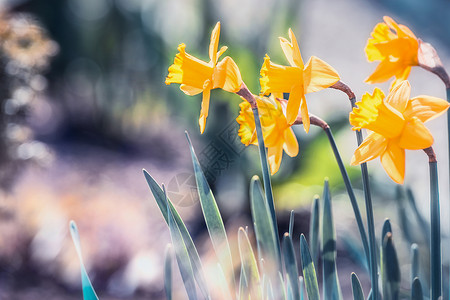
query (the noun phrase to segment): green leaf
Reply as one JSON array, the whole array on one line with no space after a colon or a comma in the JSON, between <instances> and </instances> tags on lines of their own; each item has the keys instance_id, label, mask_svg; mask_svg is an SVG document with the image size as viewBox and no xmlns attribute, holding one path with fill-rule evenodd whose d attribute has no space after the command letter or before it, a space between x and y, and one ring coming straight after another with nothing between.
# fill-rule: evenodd
<instances>
[{"instance_id":1,"label":"green leaf","mask_svg":"<svg viewBox=\"0 0 450 300\"><path fill-rule=\"evenodd\" d=\"M195 284L195 280L194 273L188 251L185 244L180 230L174 218L168 202L167 200L167 208L169 227L171 238L175 253L176 258L184 285L189 299L193 300L197 299Z\"/></svg>"},{"instance_id":2,"label":"green leaf","mask_svg":"<svg viewBox=\"0 0 450 300\"><path fill-rule=\"evenodd\" d=\"M365 300L363 291L359 280L356 274L352 272L351 277L352 283L353 299L356 300Z\"/></svg>"},{"instance_id":3,"label":"green leaf","mask_svg":"<svg viewBox=\"0 0 450 300\"><path fill-rule=\"evenodd\" d=\"M414 278L414 279L412 283L411 294L411 299L414 300L423 300L423 295L421 283L419 278L418 277Z\"/></svg>"},{"instance_id":4,"label":"green leaf","mask_svg":"<svg viewBox=\"0 0 450 300\"><path fill-rule=\"evenodd\" d=\"M265 265L264 267L266 274L277 274L281 269L279 262L280 255L277 248L278 240L274 230L271 215L263 194L261 184L257 176L253 176L250 186L250 193L251 211L255 229L256 240L259 246L260 254L259 259L264 259ZM272 275L271 280L274 279Z\"/></svg>"},{"instance_id":5,"label":"green leaf","mask_svg":"<svg viewBox=\"0 0 450 300\"><path fill-rule=\"evenodd\" d=\"M291 210L290 214L289 225L289 236L293 236L294 220L294 210Z\"/></svg>"},{"instance_id":6,"label":"green leaf","mask_svg":"<svg viewBox=\"0 0 450 300\"><path fill-rule=\"evenodd\" d=\"M299 276L299 280L300 292L300 300L303 300L304 298L303 294L304 286L304 281L303 276Z\"/></svg>"},{"instance_id":7,"label":"green leaf","mask_svg":"<svg viewBox=\"0 0 450 300\"><path fill-rule=\"evenodd\" d=\"M246 285L250 291L250 295L252 299L262 299L261 290L261 286L260 277L255 256L250 242L247 234L245 230L241 227L238 232L238 239L239 251L242 265L241 270L243 271L242 275L246 280Z\"/></svg>"},{"instance_id":8,"label":"green leaf","mask_svg":"<svg viewBox=\"0 0 450 300\"><path fill-rule=\"evenodd\" d=\"M400 277L400 270L397 256L395 248L393 244L392 233L388 232L385 236L383 243L382 250L382 279L383 291L386 299L399 299Z\"/></svg>"},{"instance_id":9,"label":"green leaf","mask_svg":"<svg viewBox=\"0 0 450 300\"><path fill-rule=\"evenodd\" d=\"M319 290L318 285L314 264L312 260L310 252L305 236L301 233L300 242L301 257L303 274L306 287L306 290L309 300L320 300Z\"/></svg>"},{"instance_id":10,"label":"green leaf","mask_svg":"<svg viewBox=\"0 0 450 300\"><path fill-rule=\"evenodd\" d=\"M389 219L385 219L385 221L383 225L381 239L382 244L387 233L392 233L392 227Z\"/></svg>"},{"instance_id":11,"label":"green leaf","mask_svg":"<svg viewBox=\"0 0 450 300\"><path fill-rule=\"evenodd\" d=\"M93 287L86 270L83 261L81 250L80 238L76 223L72 220L70 223L70 231L73 242L79 259L81 272L82 287L83 295L83 300L98 300L98 298Z\"/></svg>"},{"instance_id":12,"label":"green leaf","mask_svg":"<svg viewBox=\"0 0 450 300\"><path fill-rule=\"evenodd\" d=\"M288 279L286 279L288 285L291 289L291 294L292 292L293 299L300 299L300 295L298 281L299 274L298 273L298 269L297 262L295 256L294 248L291 236L286 232L283 238L283 253L285 269Z\"/></svg>"},{"instance_id":13,"label":"green leaf","mask_svg":"<svg viewBox=\"0 0 450 300\"><path fill-rule=\"evenodd\" d=\"M325 300L329 300L342 299L342 294L336 269L336 237L333 219L331 199L329 188L328 180L325 180L324 187L324 203L322 225L322 248L323 270L323 294Z\"/></svg>"},{"instance_id":14,"label":"green leaf","mask_svg":"<svg viewBox=\"0 0 450 300\"><path fill-rule=\"evenodd\" d=\"M239 299L242 300L248 300L250 294L247 282L247 280L245 277L244 265L242 263L241 265L240 275L239 288Z\"/></svg>"},{"instance_id":15,"label":"green leaf","mask_svg":"<svg viewBox=\"0 0 450 300\"><path fill-rule=\"evenodd\" d=\"M197 283L202 293L205 298L210 299L208 288L204 276L202 264L197 250L189 233L183 221L175 208L169 198L167 198L167 201L172 213L172 215L181 233L184 242L188 252L192 267L194 271L194 275ZM167 224L168 224L168 212L167 207L166 198L162 189L153 178L146 170L143 170L144 175L147 182L159 208Z\"/></svg>"},{"instance_id":16,"label":"green leaf","mask_svg":"<svg viewBox=\"0 0 450 300\"><path fill-rule=\"evenodd\" d=\"M320 215L319 196L315 194L313 201L311 210L311 214L309 236L309 244L311 249L311 253L313 260L314 263L316 267L318 266L319 254L320 249L319 248L319 237ZM316 272L318 271L316 268Z\"/></svg>"},{"instance_id":17,"label":"green leaf","mask_svg":"<svg viewBox=\"0 0 450 300\"><path fill-rule=\"evenodd\" d=\"M172 298L172 258L173 260L172 245L170 244L166 245L165 256L164 262L165 260L164 267L164 285L165 289L166 297L167 300L171 300Z\"/></svg>"},{"instance_id":18,"label":"green leaf","mask_svg":"<svg viewBox=\"0 0 450 300\"><path fill-rule=\"evenodd\" d=\"M230 247L221 215L217 205L216 201L202 170L187 132L186 135L191 153L199 197L203 214L213 247L223 270L230 276L233 289L235 291L234 265L233 265Z\"/></svg>"},{"instance_id":19,"label":"green leaf","mask_svg":"<svg viewBox=\"0 0 450 300\"><path fill-rule=\"evenodd\" d=\"M411 245L411 279L412 281L417 277L419 276L419 270L420 266L419 259L419 250L418 245L414 243L414 244Z\"/></svg>"}]
</instances>

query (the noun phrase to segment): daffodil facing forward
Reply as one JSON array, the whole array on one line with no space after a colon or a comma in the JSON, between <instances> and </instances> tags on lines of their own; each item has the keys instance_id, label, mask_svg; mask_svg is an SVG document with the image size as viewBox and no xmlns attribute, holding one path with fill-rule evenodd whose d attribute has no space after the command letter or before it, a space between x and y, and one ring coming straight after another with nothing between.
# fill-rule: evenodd
<instances>
[{"instance_id":1,"label":"daffodil facing forward","mask_svg":"<svg viewBox=\"0 0 450 300\"><path fill-rule=\"evenodd\" d=\"M260 72L261 76L260 81L262 94L267 95L271 93L290 93L286 112L287 122L292 125L296 119L300 109L301 114L305 131L308 132L310 125L307 105L305 97L306 93L316 92L329 87L339 81L339 76L335 70L329 65L313 55L305 66L303 62L297 41L293 32L289 28L289 33L290 41L284 38L280 38L281 47L290 65L291 66L285 66L272 63L267 54Z\"/></svg>"},{"instance_id":2,"label":"daffodil facing forward","mask_svg":"<svg viewBox=\"0 0 450 300\"><path fill-rule=\"evenodd\" d=\"M292 158L298 154L299 148L296 138L291 127L287 121L283 111L286 106L286 100L264 97L256 97L259 112L261 121L262 129L265 145L268 150L268 160L272 176L276 173L280 167L283 150ZM243 101L240 105L240 113L236 120L240 124L240 128L238 134L241 138L241 142L247 146L250 144L258 145L255 127L254 116L249 102Z\"/></svg>"},{"instance_id":3,"label":"daffodil facing forward","mask_svg":"<svg viewBox=\"0 0 450 300\"><path fill-rule=\"evenodd\" d=\"M433 144L433 138L429 130L425 127L424 123L438 116L446 111L449 106L448 101L430 96L420 96L410 99L410 85L408 81L402 81L391 90L387 97L376 87L372 95L366 93L350 114L350 122L354 130L368 129L372 131L356 150L351 161L351 165L357 165L379 157L386 172L396 183L403 183L405 171L405 149L416 150L428 148Z\"/></svg>"},{"instance_id":4,"label":"daffodil facing forward","mask_svg":"<svg viewBox=\"0 0 450 300\"><path fill-rule=\"evenodd\" d=\"M385 23L378 23L373 30L365 48L366 55L369 62L377 61L381 61L373 73L365 81L368 83L377 83L384 82L395 76L397 82L407 79L411 70L411 66L415 66L419 65L418 57L419 41L414 34L408 27L396 23L392 18L385 16L383 19Z\"/></svg>"},{"instance_id":5,"label":"daffodil facing forward","mask_svg":"<svg viewBox=\"0 0 450 300\"><path fill-rule=\"evenodd\" d=\"M217 52L220 33L220 22L218 22L212 32L209 50L210 61L208 63L198 59L185 51L186 44L181 44L177 47L179 52L175 57L174 62L169 68L169 73L165 82L168 85L172 83L176 83L181 84L180 88L186 95L196 95L203 92L201 109L199 121L200 131L203 134L205 127L209 109L210 93L211 89L220 88L229 92L235 93L241 88L242 80L238 67L231 57L225 57L222 61L218 62L219 57L228 49L224 46Z\"/></svg>"}]
</instances>

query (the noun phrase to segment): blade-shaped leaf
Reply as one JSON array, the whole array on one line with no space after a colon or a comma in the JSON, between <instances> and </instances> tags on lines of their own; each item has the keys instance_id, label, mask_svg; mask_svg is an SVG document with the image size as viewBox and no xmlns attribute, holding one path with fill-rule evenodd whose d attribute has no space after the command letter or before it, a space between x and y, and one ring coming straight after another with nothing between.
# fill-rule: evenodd
<instances>
[{"instance_id":1,"label":"blade-shaped leaf","mask_svg":"<svg viewBox=\"0 0 450 300\"><path fill-rule=\"evenodd\" d=\"M313 260L314 263L316 267L318 266L319 252L320 251L319 244L319 237L320 211L319 196L315 194L311 210L311 215L309 233L309 244L311 249L311 253ZM318 271L316 268L316 272Z\"/></svg>"},{"instance_id":2,"label":"blade-shaped leaf","mask_svg":"<svg viewBox=\"0 0 450 300\"><path fill-rule=\"evenodd\" d=\"M182 279L183 280L188 297L191 300L197 299L195 284L195 280L194 273L186 246L183 240L181 232L174 218L168 200L167 203L167 208L169 227L172 242L174 249L176 259L178 264Z\"/></svg>"},{"instance_id":3,"label":"blade-shaped leaf","mask_svg":"<svg viewBox=\"0 0 450 300\"><path fill-rule=\"evenodd\" d=\"M319 290L318 285L314 264L312 260L308 245L306 240L303 233L300 238L300 244L301 258L304 281L305 281L307 295L309 300L320 300Z\"/></svg>"},{"instance_id":4,"label":"blade-shaped leaf","mask_svg":"<svg viewBox=\"0 0 450 300\"><path fill-rule=\"evenodd\" d=\"M293 236L294 223L294 219L295 213L294 215L294 210L291 210L290 214L289 225L289 236Z\"/></svg>"},{"instance_id":5,"label":"blade-shaped leaf","mask_svg":"<svg viewBox=\"0 0 450 300\"><path fill-rule=\"evenodd\" d=\"M325 300L338 299L342 299L342 294L336 269L336 237L333 219L331 199L329 188L328 180L325 180L324 187L324 203L322 225L322 248L323 270L323 294Z\"/></svg>"},{"instance_id":6,"label":"blade-shaped leaf","mask_svg":"<svg viewBox=\"0 0 450 300\"><path fill-rule=\"evenodd\" d=\"M364 300L364 294L359 280L356 274L352 272L351 277L352 283L353 299L356 300Z\"/></svg>"},{"instance_id":7,"label":"blade-shaped leaf","mask_svg":"<svg viewBox=\"0 0 450 300\"><path fill-rule=\"evenodd\" d=\"M248 300L249 298L250 292L248 287L247 280L245 276L244 266L245 265L241 264L240 278L239 285L239 299L242 300Z\"/></svg>"},{"instance_id":8,"label":"blade-shaped leaf","mask_svg":"<svg viewBox=\"0 0 450 300\"><path fill-rule=\"evenodd\" d=\"M192 159L199 197L203 214L214 249L222 268L231 279L233 290L235 290L234 265L233 265L230 247L221 215L217 205L216 201L202 170L187 132L186 135L188 141Z\"/></svg>"},{"instance_id":9,"label":"blade-shaped leaf","mask_svg":"<svg viewBox=\"0 0 450 300\"><path fill-rule=\"evenodd\" d=\"M299 280L300 294L300 300L303 300L304 298L303 294L305 293L303 293L304 289L304 281L303 276L299 276Z\"/></svg>"},{"instance_id":10,"label":"blade-shaped leaf","mask_svg":"<svg viewBox=\"0 0 450 300\"><path fill-rule=\"evenodd\" d=\"M419 276L419 265L420 267L419 258L419 250L418 245L414 243L414 244L411 245L411 279L413 282L414 278L415 278Z\"/></svg>"},{"instance_id":11,"label":"blade-shaped leaf","mask_svg":"<svg viewBox=\"0 0 450 300\"><path fill-rule=\"evenodd\" d=\"M286 279L291 289L292 295L295 299L300 299L300 295L298 283L298 275L299 277L298 270L297 261L296 261L294 248L291 236L286 232L283 238L283 253L285 269L288 279Z\"/></svg>"},{"instance_id":12,"label":"blade-shaped leaf","mask_svg":"<svg viewBox=\"0 0 450 300\"><path fill-rule=\"evenodd\" d=\"M250 293L252 299L261 299L262 297L261 293L260 278L256 259L254 255L253 249L250 242L247 234L245 230L241 227L238 232L238 240L239 250L241 261L243 273L242 275L245 276L246 282L247 282L246 286L249 287Z\"/></svg>"},{"instance_id":13,"label":"blade-shaped leaf","mask_svg":"<svg viewBox=\"0 0 450 300\"><path fill-rule=\"evenodd\" d=\"M189 233L183 221L175 208L169 198L167 198L167 201L172 213L174 219L183 238L184 243L189 255L194 273L196 281L202 293L205 298L210 299L208 288L204 276L202 264L197 250ZM168 225L168 212L167 207L166 198L162 189L153 178L146 170L143 170L144 175L149 187L164 218Z\"/></svg>"},{"instance_id":14,"label":"blade-shaped leaf","mask_svg":"<svg viewBox=\"0 0 450 300\"><path fill-rule=\"evenodd\" d=\"M411 299L414 300L423 300L423 295L421 283L418 277L415 277L413 281L411 291Z\"/></svg>"},{"instance_id":15,"label":"blade-shaped leaf","mask_svg":"<svg viewBox=\"0 0 450 300\"><path fill-rule=\"evenodd\" d=\"M255 229L256 239L260 249L260 260L264 259L265 264L264 269L267 274L277 274L281 268L279 264L279 256L277 244L278 243L276 235L274 231L270 212L263 195L261 184L257 176L253 176L250 186L250 191L251 211ZM273 280L272 276L270 280Z\"/></svg>"},{"instance_id":16,"label":"blade-shaped leaf","mask_svg":"<svg viewBox=\"0 0 450 300\"><path fill-rule=\"evenodd\" d=\"M397 256L395 248L393 244L392 233L388 232L385 237L383 242L382 251L382 265L383 263L382 271L382 275L383 291L386 299L399 299L400 277L400 270Z\"/></svg>"},{"instance_id":17,"label":"blade-shaped leaf","mask_svg":"<svg viewBox=\"0 0 450 300\"><path fill-rule=\"evenodd\" d=\"M387 233L392 233L392 227L389 219L385 219L385 221L383 225L381 238L382 238L381 242L383 243L385 237Z\"/></svg>"},{"instance_id":18,"label":"blade-shaped leaf","mask_svg":"<svg viewBox=\"0 0 450 300\"><path fill-rule=\"evenodd\" d=\"M164 285L165 289L166 297L167 300L171 300L172 298L172 260L173 256L172 249L172 245L168 244L165 251L165 257L164 262L165 260L164 267Z\"/></svg>"},{"instance_id":19,"label":"blade-shaped leaf","mask_svg":"<svg viewBox=\"0 0 450 300\"><path fill-rule=\"evenodd\" d=\"M70 225L70 231L75 248L80 262L81 274L82 285L83 297L84 300L98 300L98 298L93 287L86 270L83 261L82 257L80 239L77 227L75 222L71 220Z\"/></svg>"}]
</instances>

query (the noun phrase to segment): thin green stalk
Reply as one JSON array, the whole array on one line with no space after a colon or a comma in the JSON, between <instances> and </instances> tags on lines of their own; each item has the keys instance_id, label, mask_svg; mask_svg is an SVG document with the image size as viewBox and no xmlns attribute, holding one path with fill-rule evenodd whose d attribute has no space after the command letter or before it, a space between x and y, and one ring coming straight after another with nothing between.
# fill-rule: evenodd
<instances>
[{"instance_id":1,"label":"thin green stalk","mask_svg":"<svg viewBox=\"0 0 450 300\"><path fill-rule=\"evenodd\" d=\"M332 149L334 154L342 176L351 202L357 224L361 237L361 238L368 263L370 269L370 254L367 237L364 225L362 219L361 215L351 183L349 177L342 160L336 144L330 128L327 124L326 126L322 127L324 130L329 140Z\"/></svg>"},{"instance_id":2,"label":"thin green stalk","mask_svg":"<svg viewBox=\"0 0 450 300\"><path fill-rule=\"evenodd\" d=\"M266 148L264 142L261 123L260 119L256 100L254 96L248 89L245 84L242 84L241 88L236 94L240 95L250 103L252 108L255 123L256 135L257 133L258 146L260 157L260 163L261 161L264 188L266 199L269 207L273 222L274 230L277 238L277 242L279 266L281 267L281 249L279 241L279 233L277 225L274 203L270 175L269 167L267 157Z\"/></svg>"},{"instance_id":3,"label":"thin green stalk","mask_svg":"<svg viewBox=\"0 0 450 300\"><path fill-rule=\"evenodd\" d=\"M442 282L441 248L440 223L440 215L439 192L438 181L437 160L431 147L423 150L429 155L430 183L430 202L431 232L430 236L431 278L431 300L436 300L441 296Z\"/></svg>"},{"instance_id":4,"label":"thin green stalk","mask_svg":"<svg viewBox=\"0 0 450 300\"><path fill-rule=\"evenodd\" d=\"M363 187L365 198L366 209L368 228L370 251L370 264L372 291L372 299L375 300L379 299L378 292L378 270L376 252L376 244L374 224L373 210L371 196L369 180L367 164L362 162L361 167ZM358 146L363 142L363 137L361 131L356 131L356 134ZM356 107L356 98L352 98L350 99L352 107Z\"/></svg>"}]
</instances>

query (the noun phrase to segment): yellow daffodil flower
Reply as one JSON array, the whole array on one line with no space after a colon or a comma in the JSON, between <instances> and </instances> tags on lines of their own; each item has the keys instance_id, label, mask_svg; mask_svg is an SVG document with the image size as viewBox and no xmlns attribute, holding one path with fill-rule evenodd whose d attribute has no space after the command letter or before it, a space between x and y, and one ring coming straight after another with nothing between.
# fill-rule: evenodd
<instances>
[{"instance_id":1,"label":"yellow daffodil flower","mask_svg":"<svg viewBox=\"0 0 450 300\"><path fill-rule=\"evenodd\" d=\"M335 83L340 79L336 71L329 65L313 55L305 66L303 62L297 41L293 32L289 29L290 42L286 39L280 37L280 41L281 47L290 65L291 66L284 66L272 63L268 55L264 58L264 62L260 72L261 76L260 81L261 89L261 93L265 95L272 93L290 93L286 115L288 124L293 124L296 119L300 108L305 131L308 132L310 126L309 117L305 95L307 93L315 92L329 87Z\"/></svg>"},{"instance_id":2,"label":"yellow daffodil flower","mask_svg":"<svg viewBox=\"0 0 450 300\"><path fill-rule=\"evenodd\" d=\"M350 114L350 122L354 130L368 129L372 131L356 150L351 161L351 165L357 165L379 157L386 172L396 183L403 183L405 171L405 149L416 150L428 148L433 144L433 138L429 130L425 127L424 123L444 113L449 108L449 103L445 100L429 96L420 96L410 99L410 85L408 81L403 81L394 87L386 97L380 89L376 88L372 95L366 93Z\"/></svg>"},{"instance_id":3,"label":"yellow daffodil flower","mask_svg":"<svg viewBox=\"0 0 450 300\"><path fill-rule=\"evenodd\" d=\"M369 38L365 48L366 55L369 62L377 61L381 61L373 73L365 81L368 83L377 83L384 82L394 76L396 79L392 86L393 87L398 83L408 78L412 66L418 66L418 56L419 42L415 35L408 27L396 23L392 18L385 16L383 19L385 23L378 23L371 34L372 38Z\"/></svg>"},{"instance_id":4,"label":"yellow daffodil flower","mask_svg":"<svg viewBox=\"0 0 450 300\"><path fill-rule=\"evenodd\" d=\"M174 62L168 69L169 73L165 81L166 84L176 83L181 84L180 88L186 95L196 95L203 92L202 102L200 116L199 120L200 132L203 133L205 128L209 108L210 94L210 89L220 88L233 93L239 91L242 81L239 69L231 57L225 57L222 61L218 62L219 57L227 50L227 47L222 47L217 53L220 33L220 22L218 22L212 32L209 50L210 61L207 63L185 52L186 44L180 44L178 48L179 53L175 57Z\"/></svg>"},{"instance_id":5,"label":"yellow daffodil flower","mask_svg":"<svg viewBox=\"0 0 450 300\"><path fill-rule=\"evenodd\" d=\"M265 145L268 149L268 160L272 176L276 173L280 167L283 150L292 157L297 156L299 149L298 143L291 127L288 123L283 111L286 107L286 100L279 100L272 97L256 97L259 112L261 121L262 129ZM240 126L238 133L242 143L248 146L249 144L258 145L253 114L251 106L247 101L243 101L240 105L241 110L239 115L236 119Z\"/></svg>"}]
</instances>

